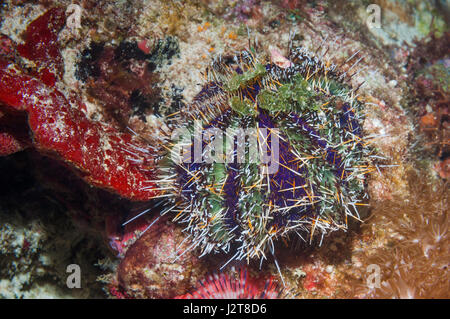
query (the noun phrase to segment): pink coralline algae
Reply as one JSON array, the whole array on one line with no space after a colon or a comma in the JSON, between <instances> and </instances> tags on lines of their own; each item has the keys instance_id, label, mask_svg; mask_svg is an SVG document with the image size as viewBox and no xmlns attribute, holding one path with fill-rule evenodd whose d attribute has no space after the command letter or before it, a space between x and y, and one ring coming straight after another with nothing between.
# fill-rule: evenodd
<instances>
[{"instance_id":1,"label":"pink coralline algae","mask_svg":"<svg viewBox=\"0 0 450 319\"><path fill-rule=\"evenodd\" d=\"M29 141L28 132L23 124L25 119L18 114L13 115L4 113L0 111L0 156L4 156L12 154L21 151L25 149L30 145ZM23 129L17 129L21 127Z\"/></svg>"},{"instance_id":2,"label":"pink coralline algae","mask_svg":"<svg viewBox=\"0 0 450 319\"><path fill-rule=\"evenodd\" d=\"M239 21L246 22L250 19L258 19L262 17L261 11L260 0L245 0L237 2L235 6L224 16L227 18L236 17Z\"/></svg>"},{"instance_id":3,"label":"pink coralline algae","mask_svg":"<svg viewBox=\"0 0 450 319\"><path fill-rule=\"evenodd\" d=\"M166 219L160 219L149 229L127 250L124 258L118 267L117 274L117 285L116 290L121 292L132 298L173 298L186 292L198 278L196 276L204 273L204 266L194 254L186 250L190 244L188 241L183 241L183 234L173 223Z\"/></svg>"},{"instance_id":4,"label":"pink coralline algae","mask_svg":"<svg viewBox=\"0 0 450 319\"><path fill-rule=\"evenodd\" d=\"M61 77L62 61L57 40L57 36L65 21L64 11L57 8L48 11L30 24L24 34L25 43L18 46L15 54L10 53L15 44L3 35L1 39L0 62L0 155L7 155L21 150L30 145L40 152L57 158L74 168L81 177L90 184L110 190L124 197L136 200L148 200L156 194L152 190L151 178L153 161L147 154L143 165L147 170L137 167L129 157L129 153L123 147L129 144L139 145L130 134L119 131L116 127L99 121L90 120L83 111L85 107L79 98L69 99L53 85ZM21 65L28 60L33 61L36 66L30 71L25 71ZM22 125L10 124L22 120ZM9 50L5 48L5 43L10 43ZM30 130L29 136L23 133Z\"/></svg>"},{"instance_id":5,"label":"pink coralline algae","mask_svg":"<svg viewBox=\"0 0 450 319\"><path fill-rule=\"evenodd\" d=\"M280 298L282 291L275 282L271 278L265 281L257 280L249 276L247 270L241 269L238 273L238 279L232 276L224 273L212 275L208 276L206 280L200 281L198 287L193 292L178 296L176 299L275 299Z\"/></svg>"},{"instance_id":6,"label":"pink coralline algae","mask_svg":"<svg viewBox=\"0 0 450 319\"><path fill-rule=\"evenodd\" d=\"M11 154L19 151L23 149L24 148L22 144L15 137L10 134L6 132L1 132L0 135L0 156L3 156Z\"/></svg>"},{"instance_id":7,"label":"pink coralline algae","mask_svg":"<svg viewBox=\"0 0 450 319\"><path fill-rule=\"evenodd\" d=\"M127 250L131 246L138 240L141 235L146 232L151 225L145 218L138 218L134 219L136 215L132 217L127 217L127 221L131 221L122 226L123 217L119 214L112 214L107 216L106 217L105 227L106 229L106 236L109 241L109 245L111 249L117 253L117 257L122 258L124 257Z\"/></svg>"}]
</instances>

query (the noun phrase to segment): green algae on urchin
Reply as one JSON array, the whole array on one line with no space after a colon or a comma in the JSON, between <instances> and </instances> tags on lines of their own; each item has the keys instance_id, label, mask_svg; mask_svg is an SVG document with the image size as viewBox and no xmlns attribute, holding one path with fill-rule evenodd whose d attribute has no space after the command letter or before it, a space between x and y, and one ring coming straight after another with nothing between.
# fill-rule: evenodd
<instances>
[{"instance_id":1,"label":"green algae on urchin","mask_svg":"<svg viewBox=\"0 0 450 319\"><path fill-rule=\"evenodd\" d=\"M372 149L362 131L363 105L355 96L355 91L343 82L347 74L338 73L334 64L321 61L302 48L295 48L288 55L289 64L282 67L265 60L252 51L244 51L232 57L220 57L213 61L206 74L207 82L191 104L177 115L177 132L169 145L166 154L159 163L161 196L169 201L164 213L173 211L175 221L185 226L184 231L193 244L188 249L202 248L202 255L222 251L231 256L227 263L233 260L267 259L268 254L274 254L274 240L298 235L302 240L311 242L315 234L322 237L333 231L347 229L348 217L360 220L358 206L365 205L364 175L377 169L371 162Z\"/></svg>"}]
</instances>

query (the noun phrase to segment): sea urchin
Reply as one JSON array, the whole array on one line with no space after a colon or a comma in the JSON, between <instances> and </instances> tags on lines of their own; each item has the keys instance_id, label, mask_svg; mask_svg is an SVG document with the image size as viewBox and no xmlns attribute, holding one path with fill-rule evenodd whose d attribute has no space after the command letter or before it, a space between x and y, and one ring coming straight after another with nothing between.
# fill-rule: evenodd
<instances>
[{"instance_id":1,"label":"sea urchin","mask_svg":"<svg viewBox=\"0 0 450 319\"><path fill-rule=\"evenodd\" d=\"M324 235L334 230L346 229L348 216L359 219L357 207L364 204L364 175L373 169L368 157L372 151L361 129L363 104L355 98L355 91L343 82L345 75L336 71L335 65L321 61L302 48L292 50L281 64L251 50L229 57L218 57L211 65L206 74L207 82L191 104L174 116L177 127L169 144L164 146L166 153L159 162L159 184L170 204L163 212L175 212L174 220L185 225L184 231L193 242L188 251L201 246L202 256L208 253L222 251L230 255L228 262L234 260L267 259L268 252L274 254L274 241L281 237L298 236L310 242L315 234Z\"/></svg>"}]
</instances>

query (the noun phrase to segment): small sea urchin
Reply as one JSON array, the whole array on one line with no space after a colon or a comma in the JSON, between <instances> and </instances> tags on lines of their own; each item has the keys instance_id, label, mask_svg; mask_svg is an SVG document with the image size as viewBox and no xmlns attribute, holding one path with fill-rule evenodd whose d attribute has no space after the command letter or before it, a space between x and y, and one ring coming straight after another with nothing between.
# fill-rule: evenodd
<instances>
[{"instance_id":1,"label":"small sea urchin","mask_svg":"<svg viewBox=\"0 0 450 319\"><path fill-rule=\"evenodd\" d=\"M267 253L274 254L274 240L296 234L306 241L311 241L316 234L324 235L334 230L346 229L348 216L359 219L357 207L364 204L364 175L375 168L369 163L371 150L361 128L363 104L355 98L355 91L343 82L345 75L336 71L336 66L319 60L303 48L291 49L287 58L279 56L270 60L252 50L242 52L234 56L216 58L206 73L207 82L191 104L172 118L177 127L168 146L164 146L166 153L159 162L160 177L158 181L164 197L169 198L169 205L163 212L175 212L174 220L185 226L184 231L192 241L191 250L201 246L202 256L208 253L222 251L231 256L226 264L233 260L267 259Z\"/></svg>"},{"instance_id":2,"label":"small sea urchin","mask_svg":"<svg viewBox=\"0 0 450 319\"><path fill-rule=\"evenodd\" d=\"M232 275L222 273L208 276L204 281L200 281L196 289L189 293L176 297L176 299L276 299L281 297L284 293L282 288L281 288L271 279L264 281L258 281L251 277L246 270L240 269L237 273L236 277Z\"/></svg>"}]
</instances>

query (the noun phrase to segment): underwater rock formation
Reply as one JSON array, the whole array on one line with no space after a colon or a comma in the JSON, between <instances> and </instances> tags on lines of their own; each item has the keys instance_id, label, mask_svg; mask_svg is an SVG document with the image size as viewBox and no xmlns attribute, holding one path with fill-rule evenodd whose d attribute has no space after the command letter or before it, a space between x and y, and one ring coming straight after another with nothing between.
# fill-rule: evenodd
<instances>
[{"instance_id":1,"label":"underwater rock formation","mask_svg":"<svg viewBox=\"0 0 450 319\"><path fill-rule=\"evenodd\" d=\"M284 283L299 298L448 297L448 146L448 4L443 1L410 1L378 0L373 2L382 10L381 28L369 28L367 2L315 1L240 1L178 0L83 2L80 28L68 27L66 8L72 1L26 1L6 0L0 8L0 166L8 170L12 161L17 169L0 173L8 181L1 191L0 215L2 235L0 292L2 297L99 297L99 285L105 290L105 296L118 298L191 296L197 290L203 295L223 293L223 289L203 290L197 280L208 286L218 283L205 274L216 273L233 256L206 255L201 258L202 250L189 251L199 242L190 242L189 229L183 233L183 225L160 219L143 233L160 212L149 198L162 195L162 186L154 169L169 144L172 129L181 126L174 119L189 108L200 91L217 94L218 88L204 86L212 81L206 71L214 57L235 55L244 50L254 55L270 51L272 58L262 58L262 66L272 63L283 69L291 67L291 48L304 47L320 60L333 62L356 93L353 98L364 106L355 114L362 137L377 136L371 143L380 165L365 175L366 206L361 212L362 223L349 221L346 231L334 232L329 236L295 241L279 236L286 224L286 215L278 218L278 242L273 245L279 265L264 263L261 278L255 279L257 286L263 286L269 278L280 287ZM71 294L64 290L64 266L73 262L80 263L94 289ZM229 85L228 98L262 77L252 66L240 74L232 64L220 81ZM231 119L249 117L256 122L271 110L262 108L258 114L249 114L255 95L250 93L227 101L233 105ZM379 265L381 273L380 288L368 288L369 265ZM19 186L27 172L39 176L35 188L23 192ZM160 248L186 253L175 261L162 253ZM259 270L259 260L249 260L249 279ZM215 277L243 283L226 269ZM319 140L301 129L290 136ZM249 232L258 222L252 221L241 227ZM146 201L137 208L126 199ZM213 178L221 179L223 171L216 167ZM348 104L334 103L338 114ZM146 214L134 223L128 221L146 210ZM310 206L303 218L317 214ZM346 216L338 209L327 216ZM208 228L208 243L212 243L213 230ZM196 166L191 171L201 172L208 168ZM22 156L29 157L29 165L23 165ZM283 128L289 121L276 118ZM212 190L206 190L208 200L214 197ZM193 227L201 231L202 224L196 222ZM270 244L262 251L270 256ZM189 187L178 183L177 190ZM316 193L329 200L333 196ZM96 266L108 273L100 275ZM297 234L286 232L292 240ZM259 226L260 234L269 231ZM92 283L98 275L98 285Z\"/></svg>"}]
</instances>

